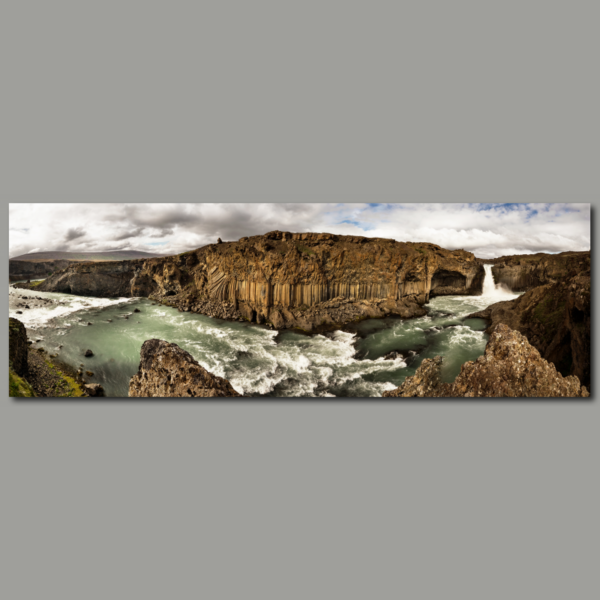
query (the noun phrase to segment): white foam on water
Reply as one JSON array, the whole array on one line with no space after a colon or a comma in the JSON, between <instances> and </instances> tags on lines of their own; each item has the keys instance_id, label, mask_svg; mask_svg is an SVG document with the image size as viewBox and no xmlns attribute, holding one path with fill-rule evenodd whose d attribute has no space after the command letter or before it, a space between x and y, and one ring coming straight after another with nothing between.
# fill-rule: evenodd
<instances>
[{"instance_id":1,"label":"white foam on water","mask_svg":"<svg viewBox=\"0 0 600 600\"><path fill-rule=\"evenodd\" d=\"M502 284L495 284L494 282L492 270L493 264L484 264L485 276L483 284L482 298L491 298L495 302L513 299L519 295L515 294Z\"/></svg>"},{"instance_id":2,"label":"white foam on water","mask_svg":"<svg viewBox=\"0 0 600 600\"><path fill-rule=\"evenodd\" d=\"M115 299L86 297L64 294L14 288L9 286L9 303L14 303L22 296L33 299L40 297L53 301L42 306L27 309L14 307L9 309L9 316L19 319L25 326L34 328L46 325L53 319L66 316L79 311L107 307L130 302L137 300L137 298L119 298ZM17 314L16 310L21 310L23 314Z\"/></svg>"},{"instance_id":3,"label":"white foam on water","mask_svg":"<svg viewBox=\"0 0 600 600\"><path fill-rule=\"evenodd\" d=\"M452 326L450 336L447 343L452 347L460 346L465 347L470 345L479 344L485 341L485 335L483 331L476 331L467 326Z\"/></svg>"},{"instance_id":4,"label":"white foam on water","mask_svg":"<svg viewBox=\"0 0 600 600\"><path fill-rule=\"evenodd\" d=\"M333 397L332 389L355 384L365 386L364 396L396 387L388 383L374 382L365 383L362 376L384 372L389 372L406 367L406 363L400 358L393 360L378 359L373 361L355 359L355 334L336 330L330 337L318 335L297 340L288 340L276 345L257 345L252 348L253 357L258 359L261 368L255 368L253 362L240 361L231 366L231 370L225 368L222 375L228 378L235 389L242 393L258 395L272 393L281 383L280 394L286 396L310 396Z\"/></svg>"}]
</instances>

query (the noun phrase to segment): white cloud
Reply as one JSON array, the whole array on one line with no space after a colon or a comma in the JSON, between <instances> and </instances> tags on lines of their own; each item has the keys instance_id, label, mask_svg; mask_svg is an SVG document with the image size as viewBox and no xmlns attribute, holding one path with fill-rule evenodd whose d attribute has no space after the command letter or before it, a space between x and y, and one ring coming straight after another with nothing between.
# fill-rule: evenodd
<instances>
[{"instance_id":1,"label":"white cloud","mask_svg":"<svg viewBox=\"0 0 600 600\"><path fill-rule=\"evenodd\" d=\"M219 236L226 241L276 230L300 232L311 231L393 238L402 241L426 241L451 249L463 248L485 258L509 254L574 250L590 250L590 204L522 204L512 205L482 204L206 204L10 204L9 238L10 256L46 250L93 251L128 249L165 253L177 253L215 242Z\"/></svg>"}]
</instances>

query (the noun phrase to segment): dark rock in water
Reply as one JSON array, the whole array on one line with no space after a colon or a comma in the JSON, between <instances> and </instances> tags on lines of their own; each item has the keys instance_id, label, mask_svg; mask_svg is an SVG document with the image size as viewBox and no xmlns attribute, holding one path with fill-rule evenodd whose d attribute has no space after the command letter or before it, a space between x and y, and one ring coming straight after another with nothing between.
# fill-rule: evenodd
<instances>
[{"instance_id":1,"label":"dark rock in water","mask_svg":"<svg viewBox=\"0 0 600 600\"><path fill-rule=\"evenodd\" d=\"M13 318L9 318L9 363L16 374L20 376L26 376L28 373L28 353L27 334L26 329L23 323L17 319Z\"/></svg>"},{"instance_id":2,"label":"dark rock in water","mask_svg":"<svg viewBox=\"0 0 600 600\"><path fill-rule=\"evenodd\" d=\"M139 313L141 312L140 309L136 308L135 308L133 312L135 313Z\"/></svg>"},{"instance_id":3,"label":"dark rock in water","mask_svg":"<svg viewBox=\"0 0 600 600\"><path fill-rule=\"evenodd\" d=\"M86 371L86 375L90 377L94 375L94 373L90 371Z\"/></svg>"},{"instance_id":4,"label":"dark rock in water","mask_svg":"<svg viewBox=\"0 0 600 600\"><path fill-rule=\"evenodd\" d=\"M92 352L93 351L89 349L85 351L84 356L89 357L93 356L95 354Z\"/></svg>"},{"instance_id":5,"label":"dark rock in water","mask_svg":"<svg viewBox=\"0 0 600 600\"><path fill-rule=\"evenodd\" d=\"M384 359L387 360L394 360L398 358L403 359L405 356L401 353L396 351L392 351L384 355Z\"/></svg>"},{"instance_id":6,"label":"dark rock in water","mask_svg":"<svg viewBox=\"0 0 600 600\"><path fill-rule=\"evenodd\" d=\"M85 392L89 394L89 396L95 397L104 395L104 389L100 384L96 383L92 383L90 384L85 384L83 387Z\"/></svg>"},{"instance_id":7,"label":"dark rock in water","mask_svg":"<svg viewBox=\"0 0 600 600\"><path fill-rule=\"evenodd\" d=\"M22 311L18 310L20 311L16 311L16 314L23 314Z\"/></svg>"},{"instance_id":8,"label":"dark rock in water","mask_svg":"<svg viewBox=\"0 0 600 600\"><path fill-rule=\"evenodd\" d=\"M88 322L87 325L90 326L93 324L90 322Z\"/></svg>"},{"instance_id":9,"label":"dark rock in water","mask_svg":"<svg viewBox=\"0 0 600 600\"><path fill-rule=\"evenodd\" d=\"M543 359L540 354L527 340L524 336L503 324L499 324L494 330L486 347L485 354L474 361L465 362L453 384L442 382L441 373L442 357L438 356L433 359L425 359L414 375L406 379L400 387L384 393L383 397L575 397L579 396L588 397L589 393L576 376L563 377L552 364Z\"/></svg>"},{"instance_id":10,"label":"dark rock in water","mask_svg":"<svg viewBox=\"0 0 600 600\"><path fill-rule=\"evenodd\" d=\"M30 308L29 305L25 305L25 307L23 308L29 309Z\"/></svg>"},{"instance_id":11,"label":"dark rock in water","mask_svg":"<svg viewBox=\"0 0 600 600\"><path fill-rule=\"evenodd\" d=\"M112 319L108 319L107 322L112 323L113 322Z\"/></svg>"},{"instance_id":12,"label":"dark rock in water","mask_svg":"<svg viewBox=\"0 0 600 600\"><path fill-rule=\"evenodd\" d=\"M141 360L138 373L130 380L129 391L129 397L223 397L240 396L226 379L213 375L197 363L193 357L177 345L161 340L153 339L145 341L141 349Z\"/></svg>"}]
</instances>

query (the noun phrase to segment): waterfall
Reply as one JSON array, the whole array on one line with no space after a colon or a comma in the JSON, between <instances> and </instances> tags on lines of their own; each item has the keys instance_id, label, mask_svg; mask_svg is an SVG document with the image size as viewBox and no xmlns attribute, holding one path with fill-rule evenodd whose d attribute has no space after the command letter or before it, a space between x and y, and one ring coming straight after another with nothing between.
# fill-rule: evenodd
<instances>
[{"instance_id":1,"label":"waterfall","mask_svg":"<svg viewBox=\"0 0 600 600\"><path fill-rule=\"evenodd\" d=\"M493 279L492 268L493 264L484 264L485 276L483 286L482 296L487 297L493 297L499 300L507 300L515 298L517 296L509 290L502 284L495 284Z\"/></svg>"}]
</instances>

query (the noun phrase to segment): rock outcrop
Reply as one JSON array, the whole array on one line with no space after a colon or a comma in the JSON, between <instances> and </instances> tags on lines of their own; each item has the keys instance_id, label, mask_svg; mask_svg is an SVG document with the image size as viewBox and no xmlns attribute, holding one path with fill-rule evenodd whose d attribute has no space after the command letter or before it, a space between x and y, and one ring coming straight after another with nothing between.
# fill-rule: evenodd
<instances>
[{"instance_id":1,"label":"rock outcrop","mask_svg":"<svg viewBox=\"0 0 600 600\"><path fill-rule=\"evenodd\" d=\"M425 359L414 375L406 379L402 385L394 390L384 393L384 397L584 397L588 397L589 393L576 376L563 377L552 364L543 359L535 348L529 344L527 338L502 323L495 328L486 347L485 354L474 362L470 361L463 364L461 371L453 383L446 383L441 380L440 371L443 358Z\"/></svg>"},{"instance_id":2,"label":"rock outcrop","mask_svg":"<svg viewBox=\"0 0 600 600\"><path fill-rule=\"evenodd\" d=\"M590 251L586 252L565 252L558 254L536 253L538 254L505 256L494 259L482 261L488 263L493 263L492 272L496 284L504 284L511 290L517 292L527 291L537 286L558 282L575 276L590 271Z\"/></svg>"},{"instance_id":3,"label":"rock outcrop","mask_svg":"<svg viewBox=\"0 0 600 600\"><path fill-rule=\"evenodd\" d=\"M17 375L24 377L28 376L28 353L27 334L26 329L23 323L17 319L13 318L9 318L9 364Z\"/></svg>"},{"instance_id":4,"label":"rock outcrop","mask_svg":"<svg viewBox=\"0 0 600 600\"><path fill-rule=\"evenodd\" d=\"M500 322L525 335L529 341L540 353L543 358L554 363L559 372L564 375L576 375L585 386L590 386L591 348L591 281L589 267L587 271L558 282L535 287L524 294L513 300L496 303L469 316L487 319L491 324L487 331L489 334Z\"/></svg>"},{"instance_id":5,"label":"rock outcrop","mask_svg":"<svg viewBox=\"0 0 600 600\"><path fill-rule=\"evenodd\" d=\"M144 260L139 260L88 262L70 262L68 267L51 275L35 287L36 291L47 291L87 296L104 297L131 297L131 281L142 268ZM15 287L32 289L32 284L16 284Z\"/></svg>"},{"instance_id":6,"label":"rock outcrop","mask_svg":"<svg viewBox=\"0 0 600 600\"><path fill-rule=\"evenodd\" d=\"M363 318L396 315L406 318L426 314L422 306L434 295L480 294L484 275L483 265L471 253L461 250L449 251L428 243L403 243L388 239L313 233L292 233L276 231L264 235L211 245L176 256L138 261L103 263L82 263L73 265L45 280L37 290L95 296L143 296L189 311L227 319L245 319L252 322L269 323L276 329L297 328L309 331L338 326Z\"/></svg>"},{"instance_id":7,"label":"rock outcrop","mask_svg":"<svg viewBox=\"0 0 600 600\"><path fill-rule=\"evenodd\" d=\"M129 397L237 397L242 396L231 385L228 380L214 375L209 372L197 363L192 356L177 345L162 340L152 339L144 342L141 349L141 360L138 373L131 379L129 389Z\"/></svg>"},{"instance_id":8,"label":"rock outcrop","mask_svg":"<svg viewBox=\"0 0 600 600\"><path fill-rule=\"evenodd\" d=\"M34 351L28 346L27 331L24 325L18 319L9 318L9 397L78 397L86 395L81 379L76 379L68 367L51 360L55 355L48 356L41 347Z\"/></svg>"}]
</instances>

